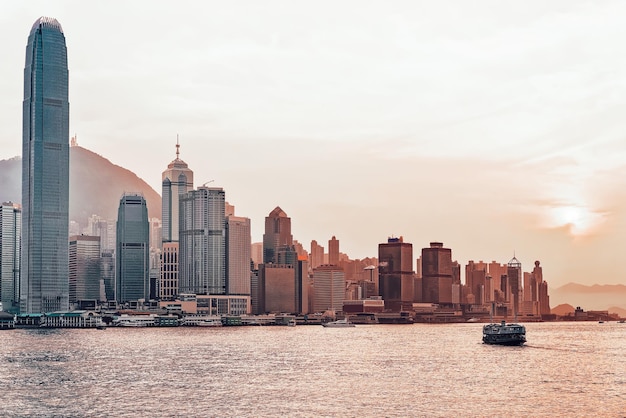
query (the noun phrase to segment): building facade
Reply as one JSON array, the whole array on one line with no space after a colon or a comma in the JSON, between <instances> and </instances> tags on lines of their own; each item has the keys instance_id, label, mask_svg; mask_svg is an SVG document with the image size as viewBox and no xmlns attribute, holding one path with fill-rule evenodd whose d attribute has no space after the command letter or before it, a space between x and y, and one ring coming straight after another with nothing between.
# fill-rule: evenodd
<instances>
[{"instance_id":1,"label":"building facade","mask_svg":"<svg viewBox=\"0 0 626 418\"><path fill-rule=\"evenodd\" d=\"M250 295L251 254L251 226L249 218L233 216L227 216L226 226L227 264L226 278L227 276L227 293L231 295Z\"/></svg>"},{"instance_id":2,"label":"building facade","mask_svg":"<svg viewBox=\"0 0 626 418\"><path fill-rule=\"evenodd\" d=\"M22 179L22 243L20 312L25 313L39 313L69 309L68 253L69 217L69 117L67 53L64 33L58 21L52 18L42 17L33 24L27 43L24 76Z\"/></svg>"},{"instance_id":3,"label":"building facade","mask_svg":"<svg viewBox=\"0 0 626 418\"><path fill-rule=\"evenodd\" d=\"M122 303L142 299L147 300L149 296L149 227L147 205L143 196L136 194L126 194L121 198L118 212L117 229L116 237L117 241L116 250L116 299L118 303Z\"/></svg>"},{"instance_id":4,"label":"building facade","mask_svg":"<svg viewBox=\"0 0 626 418\"><path fill-rule=\"evenodd\" d=\"M346 283L344 273L340 267L328 265L323 265L313 270L313 282L314 302L313 304L315 312L324 312L328 310L338 312L343 311L343 303L345 299Z\"/></svg>"},{"instance_id":5,"label":"building facade","mask_svg":"<svg viewBox=\"0 0 626 418\"><path fill-rule=\"evenodd\" d=\"M0 300L3 311L14 313L19 313L20 284L21 226L21 210L20 206L11 202L4 202L0 208Z\"/></svg>"},{"instance_id":6,"label":"building facade","mask_svg":"<svg viewBox=\"0 0 626 418\"><path fill-rule=\"evenodd\" d=\"M101 300L101 250L100 237L96 236L78 235L69 238L69 298L70 304L74 304L82 300Z\"/></svg>"},{"instance_id":7,"label":"building facade","mask_svg":"<svg viewBox=\"0 0 626 418\"><path fill-rule=\"evenodd\" d=\"M181 197L180 231L179 278L179 292L187 294L208 295L223 295L227 293L226 282L226 242L225 219L225 191L221 188L200 187L196 190L189 192Z\"/></svg>"},{"instance_id":8,"label":"building facade","mask_svg":"<svg viewBox=\"0 0 626 418\"><path fill-rule=\"evenodd\" d=\"M193 172L184 161L180 159L180 146L177 140L176 149L176 157L162 174L162 215L161 234L162 246L158 292L158 298L163 299L170 299L179 293L179 247L180 207L181 197L193 189Z\"/></svg>"},{"instance_id":9,"label":"building facade","mask_svg":"<svg viewBox=\"0 0 626 418\"><path fill-rule=\"evenodd\" d=\"M278 249L283 246L293 246L293 237L291 233L291 220L287 215L280 207L276 207L265 219L265 231L263 237L263 263L278 263L277 256Z\"/></svg>"},{"instance_id":10,"label":"building facade","mask_svg":"<svg viewBox=\"0 0 626 418\"><path fill-rule=\"evenodd\" d=\"M431 242L429 248L423 248L421 257L422 263L422 302L448 305L453 303L453 292L452 288L453 282L453 266L451 249L443 247L443 243L437 242Z\"/></svg>"},{"instance_id":11,"label":"building facade","mask_svg":"<svg viewBox=\"0 0 626 418\"><path fill-rule=\"evenodd\" d=\"M379 272L379 286L380 294L385 302L385 308L394 311L399 311L403 309L410 309L414 299L415 274L412 268L413 258L412 244L403 242L403 237L398 238L388 238L388 242L379 244L378 252Z\"/></svg>"}]
</instances>

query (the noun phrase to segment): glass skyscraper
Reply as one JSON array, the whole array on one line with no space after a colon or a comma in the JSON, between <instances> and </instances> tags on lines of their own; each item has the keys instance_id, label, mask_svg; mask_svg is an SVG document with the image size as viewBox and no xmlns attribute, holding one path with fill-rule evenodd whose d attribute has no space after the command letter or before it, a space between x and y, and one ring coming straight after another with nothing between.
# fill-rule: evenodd
<instances>
[{"instance_id":1,"label":"glass skyscraper","mask_svg":"<svg viewBox=\"0 0 626 418\"><path fill-rule=\"evenodd\" d=\"M149 226L147 205L143 196L135 194L126 194L121 198L119 207L117 224L116 267L116 300L120 303L149 298Z\"/></svg>"},{"instance_id":2,"label":"glass skyscraper","mask_svg":"<svg viewBox=\"0 0 626 418\"><path fill-rule=\"evenodd\" d=\"M69 217L69 118L67 54L64 33L57 19L42 17L33 24L27 43L24 76L22 177L22 246L20 308L21 313L38 313L69 309L68 229Z\"/></svg>"}]
</instances>

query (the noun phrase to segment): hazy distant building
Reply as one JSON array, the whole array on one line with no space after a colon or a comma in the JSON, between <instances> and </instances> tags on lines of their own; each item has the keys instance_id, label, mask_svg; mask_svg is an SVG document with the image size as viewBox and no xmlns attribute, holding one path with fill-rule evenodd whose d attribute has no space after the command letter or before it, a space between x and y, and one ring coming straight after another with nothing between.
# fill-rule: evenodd
<instances>
[{"instance_id":1,"label":"hazy distant building","mask_svg":"<svg viewBox=\"0 0 626 418\"><path fill-rule=\"evenodd\" d=\"M14 313L19 312L20 282L20 256L21 234L21 210L20 206L11 202L4 202L0 208L0 299L2 310Z\"/></svg>"},{"instance_id":2,"label":"hazy distant building","mask_svg":"<svg viewBox=\"0 0 626 418\"><path fill-rule=\"evenodd\" d=\"M328 310L339 312L343 310L343 301L345 300L346 284L344 273L341 267L329 265L323 265L313 269L314 312L324 312Z\"/></svg>"},{"instance_id":3,"label":"hazy distant building","mask_svg":"<svg viewBox=\"0 0 626 418\"><path fill-rule=\"evenodd\" d=\"M179 293L222 295L226 294L226 242L225 219L225 191L221 188L200 187L196 190L187 192L181 199L180 229L179 280Z\"/></svg>"},{"instance_id":4,"label":"hazy distant building","mask_svg":"<svg viewBox=\"0 0 626 418\"><path fill-rule=\"evenodd\" d=\"M41 17L33 25L28 38L24 76L22 172L22 240L20 312L25 313L41 313L69 309L68 255L69 209L69 117L67 53L64 34L61 26L55 18Z\"/></svg>"},{"instance_id":5,"label":"hazy distant building","mask_svg":"<svg viewBox=\"0 0 626 418\"><path fill-rule=\"evenodd\" d=\"M126 194L121 198L118 213L117 227L116 266L116 300L120 303L149 298L149 227L147 205L143 196L136 194Z\"/></svg>"},{"instance_id":6,"label":"hazy distant building","mask_svg":"<svg viewBox=\"0 0 626 418\"><path fill-rule=\"evenodd\" d=\"M78 235L69 238L69 298L70 304L74 304L82 300L101 300L100 290L101 284L101 262L100 237L96 236Z\"/></svg>"},{"instance_id":7,"label":"hazy distant building","mask_svg":"<svg viewBox=\"0 0 626 418\"><path fill-rule=\"evenodd\" d=\"M382 243L378 245L379 287L380 295L385 302L385 309L395 311L399 311L405 309L411 309L414 298L415 275L412 268L413 258L412 244L404 242L402 237L398 238L388 238L387 243Z\"/></svg>"},{"instance_id":8,"label":"hazy distant building","mask_svg":"<svg viewBox=\"0 0 626 418\"><path fill-rule=\"evenodd\" d=\"M328 256L329 256L329 260L328 264L333 265L339 265L339 257L340 253L339 248L339 242L334 235L328 242L328 247L329 251Z\"/></svg>"},{"instance_id":9,"label":"hazy distant building","mask_svg":"<svg viewBox=\"0 0 626 418\"><path fill-rule=\"evenodd\" d=\"M287 245L292 247L293 243L293 237L291 233L291 220L287 215L280 207L276 207L265 219L265 231L263 237L263 263L277 263L277 251L279 247Z\"/></svg>"},{"instance_id":10,"label":"hazy distant building","mask_svg":"<svg viewBox=\"0 0 626 418\"><path fill-rule=\"evenodd\" d=\"M453 304L452 294L453 272L453 266L451 250L443 247L443 243L437 242L431 242L429 248L423 248L421 257L422 263L422 292L423 302L441 304Z\"/></svg>"},{"instance_id":11,"label":"hazy distant building","mask_svg":"<svg viewBox=\"0 0 626 418\"><path fill-rule=\"evenodd\" d=\"M517 316L520 311L520 298L522 278L522 266L518 259L514 256L507 264L507 269L508 287L507 291L510 295L511 307L513 316Z\"/></svg>"},{"instance_id":12,"label":"hazy distant building","mask_svg":"<svg viewBox=\"0 0 626 418\"><path fill-rule=\"evenodd\" d=\"M467 300L468 303L473 304L481 305L486 303L486 289L487 265L481 261L477 262L470 260L466 266L465 273L467 290L471 296L471 300Z\"/></svg>"},{"instance_id":13,"label":"hazy distant building","mask_svg":"<svg viewBox=\"0 0 626 418\"><path fill-rule=\"evenodd\" d=\"M324 264L324 247L318 244L316 240L312 240L310 247L310 253L309 260L310 268L314 269L323 264Z\"/></svg>"}]
</instances>

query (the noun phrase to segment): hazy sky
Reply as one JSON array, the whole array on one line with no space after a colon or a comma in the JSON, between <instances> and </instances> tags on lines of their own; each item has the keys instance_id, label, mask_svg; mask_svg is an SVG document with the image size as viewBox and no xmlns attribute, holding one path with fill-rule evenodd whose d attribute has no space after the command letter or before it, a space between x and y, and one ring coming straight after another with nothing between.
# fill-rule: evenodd
<instances>
[{"instance_id":1,"label":"hazy sky","mask_svg":"<svg viewBox=\"0 0 626 418\"><path fill-rule=\"evenodd\" d=\"M161 173L175 156L176 135L180 137L181 157L194 170L196 186L214 179L211 185L223 187L238 216L251 217L254 242L262 239L264 217L278 205L292 218L292 235L308 248L313 238L325 246L333 234L340 240L340 250L354 259L377 255L377 245L396 235L413 244L415 257L432 241L442 241L463 266L471 259L505 263L515 254L527 272L538 258L551 287L574 281L581 283L626 283L622 258L626 239L626 56L626 1L436 1L235 1L106 1L0 1L0 160L21 154L24 51L32 23L40 16L55 17L62 25L66 36L70 75L70 130L77 135L79 144L138 174L160 193Z\"/></svg>"}]
</instances>

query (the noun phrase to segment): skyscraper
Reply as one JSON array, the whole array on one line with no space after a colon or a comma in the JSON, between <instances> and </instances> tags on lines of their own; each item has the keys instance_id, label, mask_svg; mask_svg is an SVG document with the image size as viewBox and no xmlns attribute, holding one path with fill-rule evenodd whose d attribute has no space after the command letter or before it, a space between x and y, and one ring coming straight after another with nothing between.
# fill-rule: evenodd
<instances>
[{"instance_id":1,"label":"skyscraper","mask_svg":"<svg viewBox=\"0 0 626 418\"><path fill-rule=\"evenodd\" d=\"M0 208L0 301L2 305L2 310L16 313L19 309L20 267L21 211L19 205L9 202L4 202Z\"/></svg>"},{"instance_id":2,"label":"skyscraper","mask_svg":"<svg viewBox=\"0 0 626 418\"><path fill-rule=\"evenodd\" d=\"M451 304L453 301L452 297L453 293L452 289L454 270L451 249L443 247L443 243L439 242L431 242L429 248L422 248L422 294L423 302L442 304Z\"/></svg>"},{"instance_id":3,"label":"skyscraper","mask_svg":"<svg viewBox=\"0 0 626 418\"><path fill-rule=\"evenodd\" d=\"M328 241L328 247L329 251L328 256L328 264L338 266L339 264L339 240L337 240L335 236L332 236L331 240Z\"/></svg>"},{"instance_id":4,"label":"skyscraper","mask_svg":"<svg viewBox=\"0 0 626 418\"><path fill-rule=\"evenodd\" d=\"M75 303L82 300L101 300L100 288L101 276L101 255L100 236L77 235L69 238L69 297L70 303Z\"/></svg>"},{"instance_id":5,"label":"skyscraper","mask_svg":"<svg viewBox=\"0 0 626 418\"><path fill-rule=\"evenodd\" d=\"M412 268L413 258L412 243L403 243L403 237L398 238L388 238L388 242L379 244L378 250L379 270L379 284L380 294L385 302L385 309L396 311L410 308L414 299L414 272Z\"/></svg>"},{"instance_id":6,"label":"skyscraper","mask_svg":"<svg viewBox=\"0 0 626 418\"><path fill-rule=\"evenodd\" d=\"M55 18L41 17L33 25L27 42L24 77L23 127L22 180L22 242L20 311L24 313L37 313L69 309L68 251L69 219L69 115L67 54L64 34L61 26Z\"/></svg>"},{"instance_id":7,"label":"skyscraper","mask_svg":"<svg viewBox=\"0 0 626 418\"><path fill-rule=\"evenodd\" d=\"M116 299L118 303L148 299L149 295L149 227L147 205L143 196L136 194L125 194L120 201L117 224L116 244Z\"/></svg>"},{"instance_id":8,"label":"skyscraper","mask_svg":"<svg viewBox=\"0 0 626 418\"><path fill-rule=\"evenodd\" d=\"M162 242L179 242L179 206L180 198L189 191L193 190L193 172L184 161L180 159L180 146L177 140L176 149L176 157L162 174Z\"/></svg>"},{"instance_id":9,"label":"skyscraper","mask_svg":"<svg viewBox=\"0 0 626 418\"><path fill-rule=\"evenodd\" d=\"M221 188L199 187L196 191L191 191L181 197L180 248L180 255L179 259L180 273L179 287L180 293L188 293L208 295L226 295L226 253L225 210L225 191Z\"/></svg>"},{"instance_id":10,"label":"skyscraper","mask_svg":"<svg viewBox=\"0 0 626 418\"><path fill-rule=\"evenodd\" d=\"M193 172L184 161L180 159L180 146L177 140L176 149L176 157L162 174L162 246L159 282L159 299L170 299L179 293L179 249L180 199L193 189Z\"/></svg>"},{"instance_id":11,"label":"skyscraper","mask_svg":"<svg viewBox=\"0 0 626 418\"><path fill-rule=\"evenodd\" d=\"M249 218L233 216L228 216L226 221L227 269L227 293L230 295L250 295L251 251L251 226Z\"/></svg>"},{"instance_id":12,"label":"skyscraper","mask_svg":"<svg viewBox=\"0 0 626 418\"><path fill-rule=\"evenodd\" d=\"M278 249L282 246L293 246L293 237L291 233L291 220L287 215L280 207L276 207L265 219L265 232L263 236L263 263L278 263L277 257Z\"/></svg>"}]
</instances>

